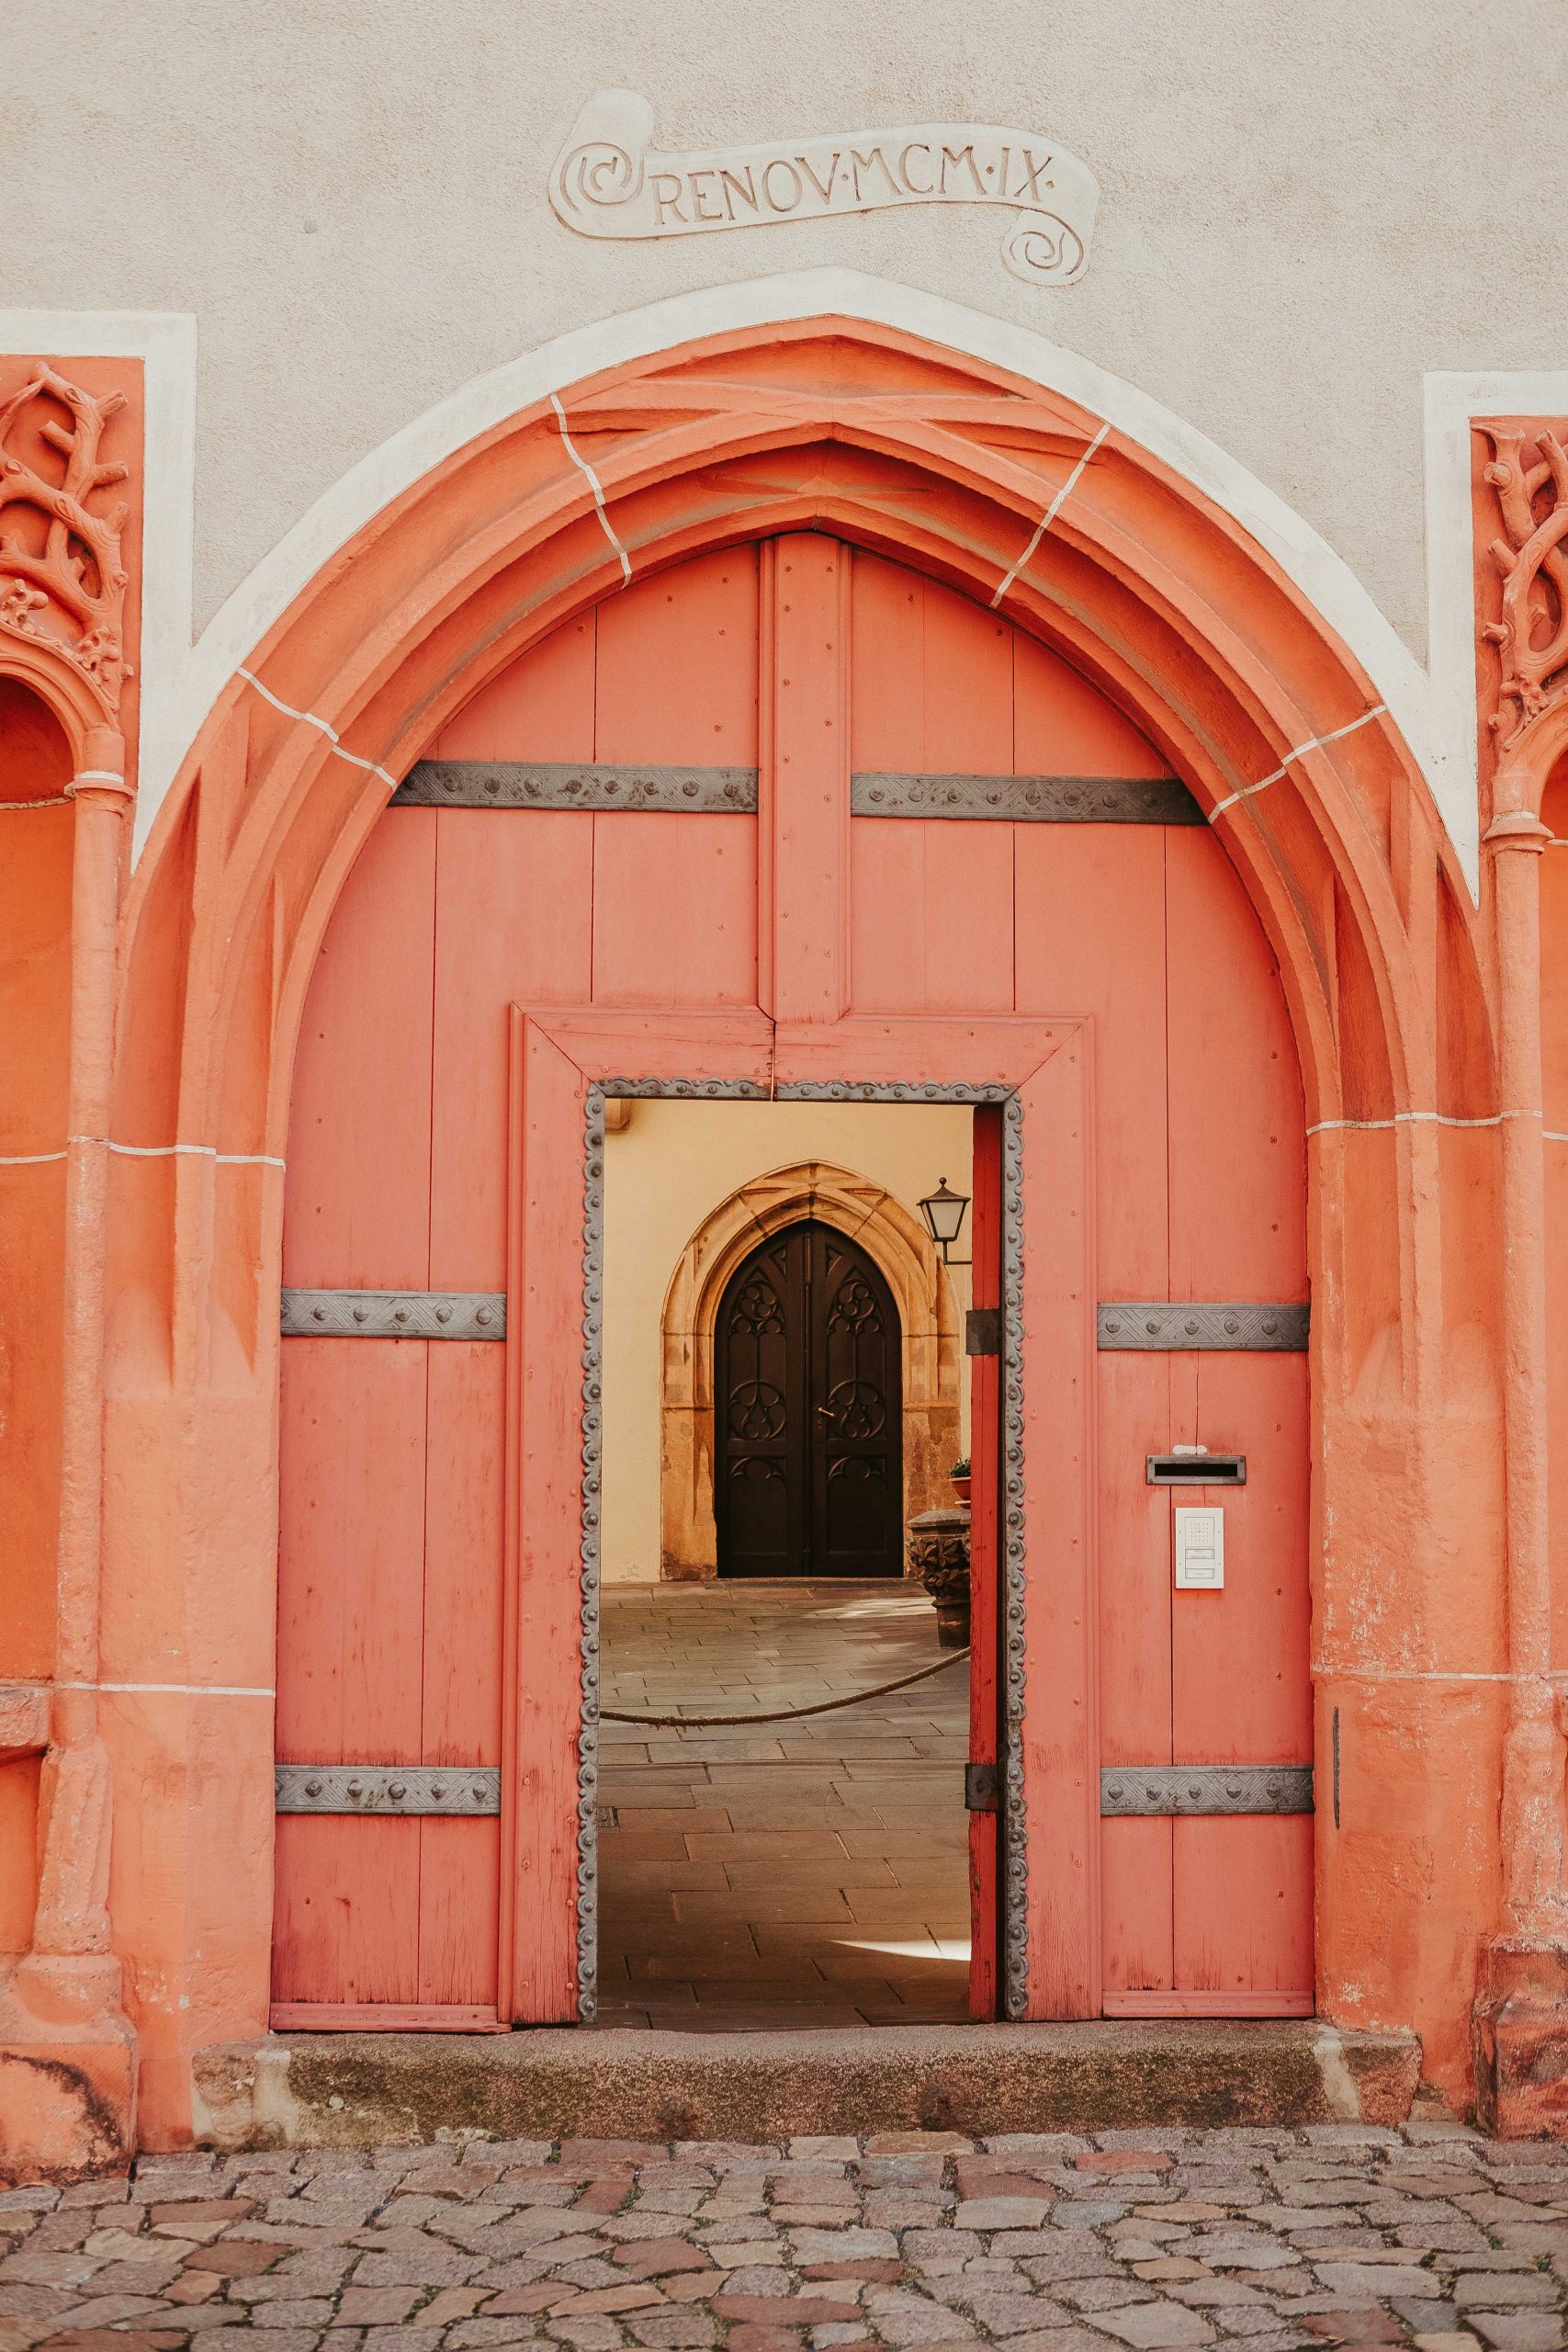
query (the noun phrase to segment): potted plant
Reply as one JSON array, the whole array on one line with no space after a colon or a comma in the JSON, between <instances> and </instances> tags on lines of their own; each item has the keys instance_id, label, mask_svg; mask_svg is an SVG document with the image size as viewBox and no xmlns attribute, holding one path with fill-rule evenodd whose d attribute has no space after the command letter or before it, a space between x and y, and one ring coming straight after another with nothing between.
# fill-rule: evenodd
<instances>
[{"instance_id":1,"label":"potted plant","mask_svg":"<svg viewBox=\"0 0 1568 2352\"><path fill-rule=\"evenodd\" d=\"M952 1465L949 1475L957 1500L964 1503L970 1502L970 1481L971 1466L969 1455L964 1455L956 1460Z\"/></svg>"}]
</instances>

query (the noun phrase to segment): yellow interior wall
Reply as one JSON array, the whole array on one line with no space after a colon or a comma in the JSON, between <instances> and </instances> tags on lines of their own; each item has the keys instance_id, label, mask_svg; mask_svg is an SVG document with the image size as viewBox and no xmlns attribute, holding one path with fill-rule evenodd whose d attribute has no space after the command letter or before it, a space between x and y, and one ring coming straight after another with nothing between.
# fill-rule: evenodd
<instances>
[{"instance_id":1,"label":"yellow interior wall","mask_svg":"<svg viewBox=\"0 0 1568 2352\"><path fill-rule=\"evenodd\" d=\"M660 1563L660 1331L665 1297L679 1259L697 1228L731 1193L774 1170L815 1157L883 1186L918 1216L918 1202L945 1177L953 1190L971 1193L972 1114L965 1106L635 1101L627 1127L606 1137L604 1292L603 1574L607 1581L657 1581ZM969 1305L969 1272L954 1265L950 1273L960 1317ZM961 1383L964 1442L968 1446L969 1383ZM971 1255L971 1226L967 1217L953 1257Z\"/></svg>"}]
</instances>

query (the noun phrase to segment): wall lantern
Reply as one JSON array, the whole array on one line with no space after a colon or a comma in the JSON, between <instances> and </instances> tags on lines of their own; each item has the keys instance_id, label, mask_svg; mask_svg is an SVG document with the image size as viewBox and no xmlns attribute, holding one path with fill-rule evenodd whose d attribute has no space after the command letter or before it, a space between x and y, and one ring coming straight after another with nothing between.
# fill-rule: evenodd
<instances>
[{"instance_id":1,"label":"wall lantern","mask_svg":"<svg viewBox=\"0 0 1568 2352\"><path fill-rule=\"evenodd\" d=\"M932 1242L941 1250L944 1265L969 1264L971 1261L952 1261L950 1249L959 1238L971 1196L957 1193L950 1190L943 1175L936 1192L921 1198L918 1204Z\"/></svg>"}]
</instances>

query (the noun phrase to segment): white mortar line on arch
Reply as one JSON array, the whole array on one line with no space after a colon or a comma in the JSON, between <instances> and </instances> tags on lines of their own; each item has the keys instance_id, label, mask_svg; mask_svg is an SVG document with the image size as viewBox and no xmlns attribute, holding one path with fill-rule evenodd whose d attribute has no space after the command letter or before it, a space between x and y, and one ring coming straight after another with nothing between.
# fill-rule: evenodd
<instances>
[{"instance_id":1,"label":"white mortar line on arch","mask_svg":"<svg viewBox=\"0 0 1568 2352\"><path fill-rule=\"evenodd\" d=\"M1342 727L1309 740L1290 752L1281 764L1268 776L1228 796L1217 803L1209 813L1209 821L1212 825L1222 814L1282 779L1293 763L1309 752L1321 749L1351 734L1386 712L1387 705L1379 703Z\"/></svg>"},{"instance_id":2,"label":"white mortar line on arch","mask_svg":"<svg viewBox=\"0 0 1568 2352\"><path fill-rule=\"evenodd\" d=\"M593 467L579 451L571 439L564 409L558 393L552 390L549 401L558 422L561 441L570 459L581 470L589 483L601 526L619 561L624 583L629 583L632 574L630 557L610 521L602 484Z\"/></svg>"},{"instance_id":3,"label":"white mortar line on arch","mask_svg":"<svg viewBox=\"0 0 1568 2352\"><path fill-rule=\"evenodd\" d=\"M1304 1131L1308 1136L1325 1132L1365 1132L1388 1131L1401 1125L1433 1125L1458 1129L1492 1128L1516 1119L1531 1119L1542 1116L1539 1111L1507 1110L1492 1114L1466 1117L1429 1111L1404 1111L1385 1118L1359 1119L1349 1118L1323 1120L1308 1125ZM1548 1133L1547 1140L1568 1140L1568 1136L1559 1137Z\"/></svg>"},{"instance_id":4,"label":"white mortar line on arch","mask_svg":"<svg viewBox=\"0 0 1568 2352\"><path fill-rule=\"evenodd\" d=\"M287 1164L282 1157L268 1154L226 1153L206 1144L181 1143L155 1146L134 1146L95 1136L72 1136L62 1148L40 1153L0 1156L0 1167L37 1165L63 1161L73 1148L90 1145L100 1147L118 1156L150 1159L180 1156L209 1157L217 1165L267 1166L284 1170Z\"/></svg>"},{"instance_id":5,"label":"white mortar line on arch","mask_svg":"<svg viewBox=\"0 0 1568 2352\"><path fill-rule=\"evenodd\" d=\"M1036 550L1081 477L1089 461L1105 439L1111 428L1109 422L1104 422L1082 452L1077 460L1054 497L1022 551L1003 577L991 601L991 609L997 609L1012 583L1032 558Z\"/></svg>"},{"instance_id":6,"label":"white mortar line on arch","mask_svg":"<svg viewBox=\"0 0 1568 2352\"><path fill-rule=\"evenodd\" d=\"M1329 1680L1357 1680L1380 1685L1387 1683L1500 1684L1553 1679L1507 1670L1458 1670L1345 1667L1314 1659L1308 1669L1313 1678Z\"/></svg>"},{"instance_id":7,"label":"white mortar line on arch","mask_svg":"<svg viewBox=\"0 0 1568 2352\"><path fill-rule=\"evenodd\" d=\"M74 1681L41 1686L65 1691L92 1691L101 1693L148 1695L212 1696L276 1699L275 1688L264 1686L219 1686L170 1683L100 1681Z\"/></svg>"},{"instance_id":8,"label":"white mortar line on arch","mask_svg":"<svg viewBox=\"0 0 1568 2352\"><path fill-rule=\"evenodd\" d=\"M0 311L0 354L138 357L144 367L146 395L140 779L134 844L139 855L181 763L214 702L305 584L378 513L445 458L513 414L592 374L703 337L829 315L909 333L1066 395L1170 467L1247 531L1361 662L1425 774L1474 896L1479 870L1470 455L1472 418L1483 414L1568 414L1568 371L1427 372L1424 378L1430 671L1417 659L1344 559L1280 496L1190 424L1139 389L1033 330L870 273L828 266L699 288L577 328L462 385L355 463L281 537L192 642L197 325L184 313L20 309Z\"/></svg>"},{"instance_id":9,"label":"white mortar line on arch","mask_svg":"<svg viewBox=\"0 0 1568 2352\"><path fill-rule=\"evenodd\" d=\"M346 750L342 744L336 730L323 718L313 713L289 706L275 694L248 668L239 664L235 672L281 714L315 728L326 736L334 753L350 763L382 779L395 792L399 781L378 763Z\"/></svg>"}]
</instances>

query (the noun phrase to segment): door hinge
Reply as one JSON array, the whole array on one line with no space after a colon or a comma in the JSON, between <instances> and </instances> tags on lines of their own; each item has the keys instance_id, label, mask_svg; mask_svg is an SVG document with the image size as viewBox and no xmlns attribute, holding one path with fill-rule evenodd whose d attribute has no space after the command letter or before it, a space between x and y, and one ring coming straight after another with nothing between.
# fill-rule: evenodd
<instances>
[{"instance_id":1,"label":"door hinge","mask_svg":"<svg viewBox=\"0 0 1568 2352\"><path fill-rule=\"evenodd\" d=\"M965 1317L965 1352L970 1357L998 1357L1002 1351L1002 1326L1003 1311L1000 1306L970 1308Z\"/></svg>"},{"instance_id":2,"label":"door hinge","mask_svg":"<svg viewBox=\"0 0 1568 2352\"><path fill-rule=\"evenodd\" d=\"M971 1812L995 1813L999 1810L1001 1788L999 1765L995 1762L966 1762L964 1775L964 1798L966 1809Z\"/></svg>"}]
</instances>

